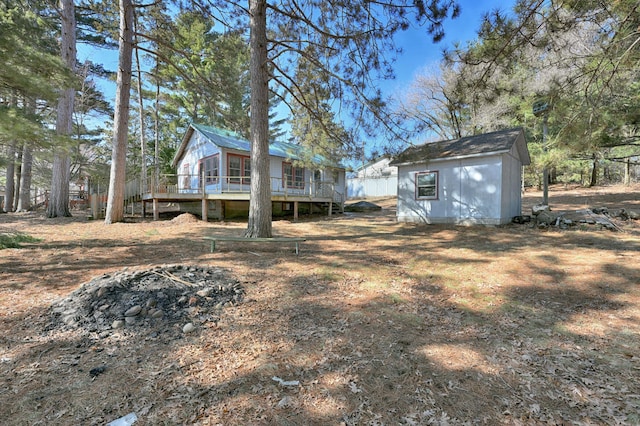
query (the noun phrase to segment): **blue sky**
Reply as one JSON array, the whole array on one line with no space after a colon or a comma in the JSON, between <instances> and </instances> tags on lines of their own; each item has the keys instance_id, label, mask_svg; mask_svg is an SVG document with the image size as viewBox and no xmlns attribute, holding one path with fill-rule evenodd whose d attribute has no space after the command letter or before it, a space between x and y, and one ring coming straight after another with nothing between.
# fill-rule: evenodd
<instances>
[{"instance_id":1,"label":"blue sky","mask_svg":"<svg viewBox=\"0 0 640 426\"><path fill-rule=\"evenodd\" d=\"M461 15L453 20L449 19L444 23L445 38L437 44L433 44L425 28L413 28L406 32L398 34L397 39L398 45L402 46L404 51L402 56L398 58L396 65L396 80L385 85L390 93L401 90L411 82L416 74L420 72L423 68L438 62L442 57L441 52L444 47L451 47L456 43L464 44L476 38L484 13L497 9L510 13L516 0L458 0L461 6Z\"/></svg>"}]
</instances>

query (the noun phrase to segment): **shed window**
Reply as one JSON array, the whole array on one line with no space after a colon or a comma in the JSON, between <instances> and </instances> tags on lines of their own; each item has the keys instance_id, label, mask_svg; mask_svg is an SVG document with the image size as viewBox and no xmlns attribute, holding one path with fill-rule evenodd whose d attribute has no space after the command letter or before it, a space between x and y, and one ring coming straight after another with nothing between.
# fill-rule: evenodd
<instances>
[{"instance_id":1,"label":"shed window","mask_svg":"<svg viewBox=\"0 0 640 426\"><path fill-rule=\"evenodd\" d=\"M416 199L437 199L438 193L438 174L437 170L432 172L421 172L416 174Z\"/></svg>"},{"instance_id":2,"label":"shed window","mask_svg":"<svg viewBox=\"0 0 640 426\"><path fill-rule=\"evenodd\" d=\"M301 167L297 167L290 163L283 163L283 174L287 188L303 189L305 185L304 177L305 173L305 169Z\"/></svg>"}]
</instances>

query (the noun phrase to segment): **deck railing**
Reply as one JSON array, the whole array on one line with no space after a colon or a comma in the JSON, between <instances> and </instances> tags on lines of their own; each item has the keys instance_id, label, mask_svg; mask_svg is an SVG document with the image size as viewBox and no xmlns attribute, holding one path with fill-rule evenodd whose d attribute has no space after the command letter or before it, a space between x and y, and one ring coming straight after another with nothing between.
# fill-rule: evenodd
<instances>
[{"instance_id":1,"label":"deck railing","mask_svg":"<svg viewBox=\"0 0 640 426\"><path fill-rule=\"evenodd\" d=\"M206 194L250 194L250 177L226 176L198 179L198 175L173 174L161 175L156 182L151 176L144 181L138 177L125 183L125 204L130 205L141 200L144 194L149 194L153 197L161 197L170 198L174 196L192 195L196 197L201 197ZM287 196L296 196L329 199L342 206L345 195L335 190L335 184L330 181L309 181L294 183L279 177L270 177L272 195ZM98 187L91 192L88 200L92 211L95 218L103 218L107 200L107 194ZM206 179L206 185L203 192L203 188L198 183Z\"/></svg>"},{"instance_id":2,"label":"deck railing","mask_svg":"<svg viewBox=\"0 0 640 426\"><path fill-rule=\"evenodd\" d=\"M174 174L170 175L162 175L155 184L152 178L147 179L148 183L144 192L153 196L161 195L169 197L173 195L187 195L217 194L250 193L251 177L229 176L207 177L199 179L197 175L189 174ZM337 201L334 182L328 181L316 181L312 179L308 181L291 182L280 177L270 177L270 183L272 195L306 196L312 198L328 198ZM204 189L199 182L205 181ZM343 195L338 193L341 201Z\"/></svg>"}]
</instances>

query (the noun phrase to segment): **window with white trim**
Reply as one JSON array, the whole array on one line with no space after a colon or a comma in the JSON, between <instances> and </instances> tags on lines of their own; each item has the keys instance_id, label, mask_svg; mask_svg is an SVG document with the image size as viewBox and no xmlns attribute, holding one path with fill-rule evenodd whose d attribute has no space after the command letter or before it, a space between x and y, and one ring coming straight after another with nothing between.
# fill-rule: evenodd
<instances>
[{"instance_id":1,"label":"window with white trim","mask_svg":"<svg viewBox=\"0 0 640 426\"><path fill-rule=\"evenodd\" d=\"M416 199L438 199L438 171L430 171L428 172L422 172L416 173L415 179L416 185Z\"/></svg>"}]
</instances>

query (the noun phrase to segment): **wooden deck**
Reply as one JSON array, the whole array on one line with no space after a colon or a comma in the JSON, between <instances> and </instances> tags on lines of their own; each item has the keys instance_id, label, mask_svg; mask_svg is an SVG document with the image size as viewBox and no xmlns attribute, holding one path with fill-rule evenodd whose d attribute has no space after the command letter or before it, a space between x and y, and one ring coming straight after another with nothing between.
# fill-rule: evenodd
<instances>
[{"instance_id":1,"label":"wooden deck","mask_svg":"<svg viewBox=\"0 0 640 426\"><path fill-rule=\"evenodd\" d=\"M154 221L159 219L159 203L201 202L201 215L205 222L208 218L207 202L210 201L250 201L250 193L245 191L231 192L210 193L194 192L163 192L145 193L141 195L140 200L143 205L143 215L146 215L146 203L152 203ZM331 216L336 205L341 213L344 207L344 203L337 200L333 197L327 196L314 196L307 194L278 192L272 193L271 198L272 202L288 202L293 203L293 215L295 221L299 216L298 211L300 203L321 204L327 206L328 215Z\"/></svg>"},{"instance_id":2,"label":"wooden deck","mask_svg":"<svg viewBox=\"0 0 640 426\"><path fill-rule=\"evenodd\" d=\"M151 177L144 183L137 179L127 182L125 192L125 203L132 203L141 202L143 217L146 213L148 203L152 204L154 221L159 219L159 203L201 203L200 213L203 219L207 221L209 214L208 205L210 201L228 202L235 201L246 202L250 201L250 186L246 178L230 177L222 177L216 178L214 184L208 183L204 190L191 188L187 185L180 186L175 182L190 182L185 179L193 176L182 176L178 175L169 180L160 180L160 183L153 183ZM294 219L298 219L298 208L300 203L307 203L311 205L310 210L313 210L313 205L321 205L328 209L328 214L331 215L336 207L342 212L344 207L344 195L334 190L333 182L306 182L298 187L287 187L281 178L271 177L271 198L272 202L292 203ZM106 194L97 194L95 207L92 203L92 211L99 211L103 209L102 200L106 206Z\"/></svg>"}]
</instances>

